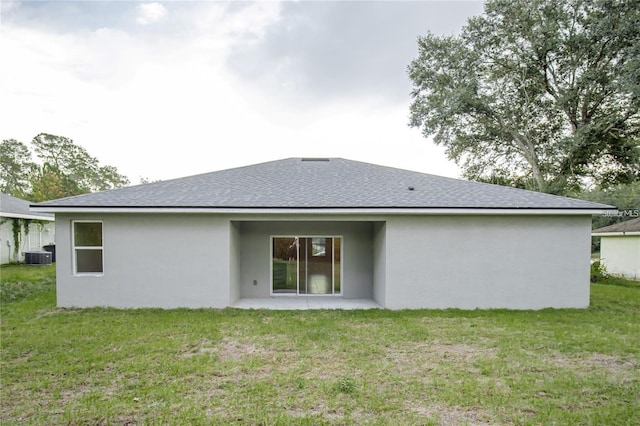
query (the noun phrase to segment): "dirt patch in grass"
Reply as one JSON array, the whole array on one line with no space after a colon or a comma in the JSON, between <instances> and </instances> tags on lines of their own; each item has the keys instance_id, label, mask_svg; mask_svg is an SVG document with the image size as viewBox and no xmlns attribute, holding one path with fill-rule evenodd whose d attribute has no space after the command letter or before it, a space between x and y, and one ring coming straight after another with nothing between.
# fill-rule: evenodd
<instances>
[{"instance_id":1,"label":"dirt patch in grass","mask_svg":"<svg viewBox=\"0 0 640 426\"><path fill-rule=\"evenodd\" d=\"M99 426L110 426L114 425L123 426L134 426L138 425L138 421L132 416L125 415L121 415L113 419L102 419L98 420L95 424Z\"/></svg>"},{"instance_id":2,"label":"dirt patch in grass","mask_svg":"<svg viewBox=\"0 0 640 426\"><path fill-rule=\"evenodd\" d=\"M182 356L186 358L191 358L200 355L216 355L219 361L238 361L248 357L259 356L263 356L267 351L254 343L241 341L229 338L225 338L220 342L214 343L207 339L200 340L196 345L187 345Z\"/></svg>"},{"instance_id":3,"label":"dirt patch in grass","mask_svg":"<svg viewBox=\"0 0 640 426\"><path fill-rule=\"evenodd\" d=\"M473 346L462 344L454 344L432 343L430 344L418 343L410 345L408 344L397 347L386 347L387 357L396 367L400 371L419 373L432 370L443 363L452 363L466 366L467 369L474 369L472 366L475 361L481 358L495 358L495 351L491 348Z\"/></svg>"},{"instance_id":4,"label":"dirt patch in grass","mask_svg":"<svg viewBox=\"0 0 640 426\"><path fill-rule=\"evenodd\" d=\"M333 409L328 408L324 405L320 404L310 408L294 407L286 407L286 411L288 415L295 418L322 417L327 420L333 420L331 421L342 420L344 417L344 409L340 407Z\"/></svg>"},{"instance_id":5,"label":"dirt patch in grass","mask_svg":"<svg viewBox=\"0 0 640 426\"><path fill-rule=\"evenodd\" d=\"M588 364L602 368L615 372L622 372L637 371L640 366L638 363L632 360L623 360L617 357L599 353L593 353L587 360Z\"/></svg>"},{"instance_id":6,"label":"dirt patch in grass","mask_svg":"<svg viewBox=\"0 0 640 426\"><path fill-rule=\"evenodd\" d=\"M249 356L263 356L266 352L264 349L257 346L253 343L240 341L233 339L224 339L222 343L218 346L217 351L218 356L221 361L237 361Z\"/></svg>"},{"instance_id":7,"label":"dirt patch in grass","mask_svg":"<svg viewBox=\"0 0 640 426\"><path fill-rule=\"evenodd\" d=\"M215 356L219 362L241 362L253 359L261 359L269 362L274 365L289 363L293 360L298 358L297 352L287 348L279 349L229 337L225 337L219 342L213 342L207 339L203 339L194 345L186 345L182 356L186 358L191 358L195 356L206 355Z\"/></svg>"},{"instance_id":8,"label":"dirt patch in grass","mask_svg":"<svg viewBox=\"0 0 640 426\"><path fill-rule=\"evenodd\" d=\"M431 353L446 358L452 358L459 361L471 362L481 357L495 357L495 351L491 348L461 344L447 344L437 343L429 346L429 348Z\"/></svg>"},{"instance_id":9,"label":"dirt patch in grass","mask_svg":"<svg viewBox=\"0 0 640 426\"><path fill-rule=\"evenodd\" d=\"M75 387L71 389L65 389L61 391L60 396L60 404L65 405L71 401L81 397L90 393L92 389L86 385L81 385Z\"/></svg>"},{"instance_id":10,"label":"dirt patch in grass","mask_svg":"<svg viewBox=\"0 0 640 426\"><path fill-rule=\"evenodd\" d=\"M607 375L608 379L614 382L627 382L637 380L640 363L634 361L600 353L593 353L584 358L570 357L564 354L557 352L552 352L542 360L554 366L571 371L580 376L585 376L593 374L593 371L601 371Z\"/></svg>"},{"instance_id":11,"label":"dirt patch in grass","mask_svg":"<svg viewBox=\"0 0 640 426\"><path fill-rule=\"evenodd\" d=\"M38 319L54 315L63 314L74 314L80 312L80 310L79 309L71 308L65 308L55 307L55 308L43 310L39 310L37 315L34 319Z\"/></svg>"},{"instance_id":12,"label":"dirt patch in grass","mask_svg":"<svg viewBox=\"0 0 640 426\"><path fill-rule=\"evenodd\" d=\"M207 339L202 339L196 345L190 344L184 345L183 349L184 351L182 355L185 358L191 358L195 356L202 355L217 354L217 349L214 343L213 343Z\"/></svg>"},{"instance_id":13,"label":"dirt patch in grass","mask_svg":"<svg viewBox=\"0 0 640 426\"><path fill-rule=\"evenodd\" d=\"M389 347L386 348L387 355L387 359L395 368L398 372L407 372L410 374L417 374L434 369L438 364L438 359L428 352L428 348L424 345L417 344L409 346L406 345Z\"/></svg>"},{"instance_id":14,"label":"dirt patch in grass","mask_svg":"<svg viewBox=\"0 0 640 426\"><path fill-rule=\"evenodd\" d=\"M457 425L461 424L474 425L484 425L495 424L495 421L489 421L490 413L476 406L464 407L455 407L438 404L426 406L414 405L407 405L407 409L421 416L437 421L437 425Z\"/></svg>"},{"instance_id":15,"label":"dirt patch in grass","mask_svg":"<svg viewBox=\"0 0 640 426\"><path fill-rule=\"evenodd\" d=\"M46 311L43 312L43 315L64 314L72 314L80 312L80 309L74 308L55 307L53 309Z\"/></svg>"}]
</instances>

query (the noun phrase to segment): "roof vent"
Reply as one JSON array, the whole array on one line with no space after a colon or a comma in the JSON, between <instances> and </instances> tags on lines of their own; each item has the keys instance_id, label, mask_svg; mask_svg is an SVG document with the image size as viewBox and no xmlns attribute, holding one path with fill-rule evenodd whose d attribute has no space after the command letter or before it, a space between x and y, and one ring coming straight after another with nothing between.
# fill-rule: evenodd
<instances>
[{"instance_id":1,"label":"roof vent","mask_svg":"<svg viewBox=\"0 0 640 426\"><path fill-rule=\"evenodd\" d=\"M415 189L415 187L413 186L408 186L408 190L410 191L414 191Z\"/></svg>"},{"instance_id":2,"label":"roof vent","mask_svg":"<svg viewBox=\"0 0 640 426\"><path fill-rule=\"evenodd\" d=\"M301 161L319 162L327 162L331 160L328 158L301 158Z\"/></svg>"}]
</instances>

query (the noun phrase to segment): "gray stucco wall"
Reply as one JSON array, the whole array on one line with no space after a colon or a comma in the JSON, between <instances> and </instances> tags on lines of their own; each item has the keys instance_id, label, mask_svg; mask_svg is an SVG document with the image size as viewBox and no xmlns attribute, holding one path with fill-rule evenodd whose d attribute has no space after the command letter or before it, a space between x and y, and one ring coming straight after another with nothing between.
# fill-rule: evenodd
<instances>
[{"instance_id":1,"label":"gray stucco wall","mask_svg":"<svg viewBox=\"0 0 640 426\"><path fill-rule=\"evenodd\" d=\"M373 280L372 223L367 222L291 221L270 221L266 222L240 222L241 258L241 276L240 293L243 298L259 298L270 297L270 274L271 256L270 252L271 236L298 235L302 236L311 235L321 235L343 236L342 245L343 280L342 285L344 298L373 298L373 292L372 286ZM253 286L253 280L257 280L258 284Z\"/></svg>"},{"instance_id":2,"label":"gray stucco wall","mask_svg":"<svg viewBox=\"0 0 640 426\"><path fill-rule=\"evenodd\" d=\"M589 302L589 259L591 218L587 216L406 216L372 217L287 216L267 215L260 217L201 214L56 214L58 305L65 307L113 306L118 307L227 307L239 298L270 297L270 245L272 235L341 235L343 239L343 298L373 298L384 307L392 309L415 308L491 308L536 309L548 307L587 307ZM100 276L73 276L71 257L71 219L76 220L99 220L103 222L104 256L104 274Z\"/></svg>"},{"instance_id":3,"label":"gray stucco wall","mask_svg":"<svg viewBox=\"0 0 640 426\"><path fill-rule=\"evenodd\" d=\"M230 303L232 304L240 298L240 278L241 274L240 255L240 227L238 222L231 222L230 227Z\"/></svg>"},{"instance_id":4,"label":"gray stucco wall","mask_svg":"<svg viewBox=\"0 0 640 426\"><path fill-rule=\"evenodd\" d=\"M386 294L386 222L377 222L373 224L373 249L374 269L373 292L373 297L376 302L382 306L385 306Z\"/></svg>"},{"instance_id":5,"label":"gray stucco wall","mask_svg":"<svg viewBox=\"0 0 640 426\"><path fill-rule=\"evenodd\" d=\"M230 292L230 228L228 218L214 215L116 214L76 215L56 214L57 236L57 304L62 307L74 307L109 306L125 308L130 307L159 307L164 308L187 307L224 307L229 305L233 296ZM71 258L71 220L99 220L103 221L104 272L103 276L73 276Z\"/></svg>"},{"instance_id":6,"label":"gray stucco wall","mask_svg":"<svg viewBox=\"0 0 640 426\"><path fill-rule=\"evenodd\" d=\"M393 216L386 223L386 290L384 300L377 301L389 309L415 308L496 308L529 309L575 307L587 307L589 303L590 216Z\"/></svg>"}]
</instances>

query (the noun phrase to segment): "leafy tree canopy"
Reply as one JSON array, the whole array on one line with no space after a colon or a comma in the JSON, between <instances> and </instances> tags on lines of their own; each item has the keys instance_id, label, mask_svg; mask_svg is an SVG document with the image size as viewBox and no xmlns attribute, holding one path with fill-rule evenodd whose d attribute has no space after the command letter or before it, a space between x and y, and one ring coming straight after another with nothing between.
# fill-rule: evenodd
<instances>
[{"instance_id":1,"label":"leafy tree canopy","mask_svg":"<svg viewBox=\"0 0 640 426\"><path fill-rule=\"evenodd\" d=\"M84 148L74 143L72 139L61 136L41 133L32 140L33 150L40 163L32 160L33 155L26 145L13 139L3 140L0 146L0 190L5 193L38 202L57 198L122 187L129 183L128 177L120 174L114 166L101 166L96 158L91 156Z\"/></svg>"},{"instance_id":2,"label":"leafy tree canopy","mask_svg":"<svg viewBox=\"0 0 640 426\"><path fill-rule=\"evenodd\" d=\"M619 209L619 214L611 215L594 216L592 221L594 229L610 225L616 223L634 218L640 210L640 181L636 182L611 186L605 189L599 188L590 189L579 194L575 194L576 197L586 200L614 206Z\"/></svg>"},{"instance_id":3,"label":"leafy tree canopy","mask_svg":"<svg viewBox=\"0 0 640 426\"><path fill-rule=\"evenodd\" d=\"M448 156L462 166L465 177L553 193L565 194L579 189L587 183L601 187L640 180L640 3L635 0L488 0L482 16L471 18L459 36L439 37L430 33L418 39L419 55L407 68L413 85L409 125L421 128L425 137L433 136L434 142L445 147Z\"/></svg>"},{"instance_id":4,"label":"leafy tree canopy","mask_svg":"<svg viewBox=\"0 0 640 426\"><path fill-rule=\"evenodd\" d=\"M37 170L37 166L32 160L31 153L26 145L14 139L3 140L0 144L0 192L22 198L27 198L30 185L30 179L33 173Z\"/></svg>"}]
</instances>

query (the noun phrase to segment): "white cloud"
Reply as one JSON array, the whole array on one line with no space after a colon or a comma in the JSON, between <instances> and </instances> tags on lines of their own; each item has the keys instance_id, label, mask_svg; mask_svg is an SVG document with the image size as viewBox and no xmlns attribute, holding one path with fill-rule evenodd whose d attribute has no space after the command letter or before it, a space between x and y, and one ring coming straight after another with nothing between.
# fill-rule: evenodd
<instances>
[{"instance_id":1,"label":"white cloud","mask_svg":"<svg viewBox=\"0 0 640 426\"><path fill-rule=\"evenodd\" d=\"M166 16L167 12L166 8L162 4L155 2L150 3L143 3L138 6L139 15L136 22L142 25L145 25L156 22L162 19Z\"/></svg>"},{"instance_id":2,"label":"white cloud","mask_svg":"<svg viewBox=\"0 0 640 426\"><path fill-rule=\"evenodd\" d=\"M0 2L0 23L2 14L4 14L12 12L16 10L20 7L20 1L6 0L4 0Z\"/></svg>"},{"instance_id":3,"label":"white cloud","mask_svg":"<svg viewBox=\"0 0 640 426\"><path fill-rule=\"evenodd\" d=\"M279 21L281 8L280 2L269 2L247 3L242 2L240 8L232 8L226 7L222 4L206 4L205 7L199 8L197 13L189 16L193 40L204 46L215 47L224 47L226 53L238 45L247 44L253 44L262 38L268 28Z\"/></svg>"},{"instance_id":4,"label":"white cloud","mask_svg":"<svg viewBox=\"0 0 640 426\"><path fill-rule=\"evenodd\" d=\"M171 11L174 30L154 33L117 27L56 33L37 26L4 25L2 29L2 56L12 66L0 68L0 113L3 133L0 138L15 138L27 143L41 131L70 137L105 164L113 165L136 182L141 175L151 179L165 179L282 158L300 156L325 156L340 157L449 176L457 176L457 167L445 159L442 150L423 138L418 130L407 128L408 104L386 104L370 99L345 97L338 100L305 103L304 109L272 96L273 92L258 84L248 84L245 76L239 78L227 64L228 55L240 46L258 41L272 25L282 25L279 3L268 2L226 7L215 3L186 3L181 9L176 2ZM132 6L130 11L141 12Z\"/></svg>"}]
</instances>

